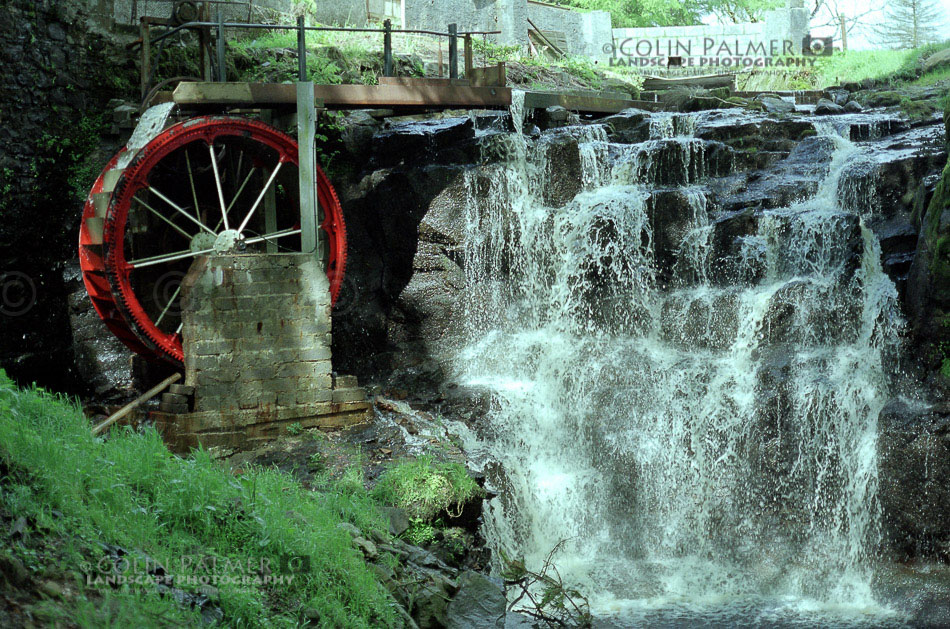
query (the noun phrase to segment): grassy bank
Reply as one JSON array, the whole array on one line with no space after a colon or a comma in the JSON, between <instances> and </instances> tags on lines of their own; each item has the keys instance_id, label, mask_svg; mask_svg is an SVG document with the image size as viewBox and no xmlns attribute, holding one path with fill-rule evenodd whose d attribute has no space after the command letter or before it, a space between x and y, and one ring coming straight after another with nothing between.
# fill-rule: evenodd
<instances>
[{"instance_id":1,"label":"grassy bank","mask_svg":"<svg viewBox=\"0 0 950 629\"><path fill-rule=\"evenodd\" d=\"M200 451L187 460L170 455L154 430L118 432L107 440L92 438L87 420L73 402L37 389L18 390L0 370L0 512L14 524L15 534L6 538L0 551L8 588L25 567L29 584L20 586L20 592L42 592L38 599L25 601L29 615L44 622L67 621L90 627L199 624L202 611L215 613L229 626L295 626L308 619L327 626L374 627L399 625L394 604L340 523L351 523L366 533L383 534L385 524L376 504L358 481L329 483L318 491L305 490L289 476L264 469L247 469L237 476ZM156 562L175 579L166 591L152 584L112 585L97 583L95 578L156 576ZM219 578L211 588L199 584L202 576Z\"/></svg>"}]
</instances>

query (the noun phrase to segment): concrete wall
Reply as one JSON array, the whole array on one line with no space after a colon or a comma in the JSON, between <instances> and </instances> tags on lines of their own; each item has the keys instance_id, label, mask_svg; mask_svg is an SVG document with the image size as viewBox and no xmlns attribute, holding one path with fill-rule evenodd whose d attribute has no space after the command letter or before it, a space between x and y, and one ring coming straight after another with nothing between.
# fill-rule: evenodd
<instances>
[{"instance_id":1,"label":"concrete wall","mask_svg":"<svg viewBox=\"0 0 950 629\"><path fill-rule=\"evenodd\" d=\"M502 31L501 36L496 36L495 40L506 45L527 43L526 0L404 0L405 6L404 11L407 28L436 30L445 33L448 23L456 23L460 31Z\"/></svg>"},{"instance_id":2,"label":"concrete wall","mask_svg":"<svg viewBox=\"0 0 950 629\"><path fill-rule=\"evenodd\" d=\"M367 7L366 0L316 0L316 18L320 23L355 27L367 26Z\"/></svg>"},{"instance_id":3,"label":"concrete wall","mask_svg":"<svg viewBox=\"0 0 950 629\"><path fill-rule=\"evenodd\" d=\"M610 14L603 11L582 12L569 10L560 6L527 0L527 16L541 31L559 31L565 33L568 44L568 54L593 58L600 58L611 55L604 50L612 41Z\"/></svg>"}]
</instances>

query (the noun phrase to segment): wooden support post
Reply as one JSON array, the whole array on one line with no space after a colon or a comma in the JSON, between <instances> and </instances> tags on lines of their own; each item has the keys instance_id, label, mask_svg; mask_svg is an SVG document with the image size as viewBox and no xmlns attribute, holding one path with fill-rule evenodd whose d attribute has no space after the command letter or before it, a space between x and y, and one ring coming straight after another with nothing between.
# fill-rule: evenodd
<instances>
[{"instance_id":1,"label":"wooden support post","mask_svg":"<svg viewBox=\"0 0 950 629\"><path fill-rule=\"evenodd\" d=\"M473 53L472 34L464 34L464 75L466 79L470 79L474 65L473 64Z\"/></svg>"},{"instance_id":2,"label":"wooden support post","mask_svg":"<svg viewBox=\"0 0 950 629\"><path fill-rule=\"evenodd\" d=\"M457 39L457 25L454 23L448 25L449 39L449 78L454 79L458 79L458 62Z\"/></svg>"},{"instance_id":3,"label":"wooden support post","mask_svg":"<svg viewBox=\"0 0 950 629\"><path fill-rule=\"evenodd\" d=\"M224 23L223 15L219 9L217 13L217 43L218 81L223 83L227 81L226 53L225 48Z\"/></svg>"},{"instance_id":4,"label":"wooden support post","mask_svg":"<svg viewBox=\"0 0 950 629\"><path fill-rule=\"evenodd\" d=\"M125 406L92 429L92 433L95 437L100 434L117 421L127 415L133 410L156 395L181 378L181 373L175 373L136 399Z\"/></svg>"},{"instance_id":5,"label":"wooden support post","mask_svg":"<svg viewBox=\"0 0 950 629\"><path fill-rule=\"evenodd\" d=\"M150 49L150 25L143 18L140 22L140 33L142 41L141 66L141 98L144 99L148 93L149 89L149 83L151 72Z\"/></svg>"},{"instance_id":6,"label":"wooden support post","mask_svg":"<svg viewBox=\"0 0 950 629\"><path fill-rule=\"evenodd\" d=\"M301 15L297 19L298 69L298 80L304 82L308 80L307 71L307 58L306 41L305 16Z\"/></svg>"},{"instance_id":7,"label":"wooden support post","mask_svg":"<svg viewBox=\"0 0 950 629\"><path fill-rule=\"evenodd\" d=\"M392 25L391 20L388 19L384 21L384 70L383 74L388 77L393 76L392 40Z\"/></svg>"},{"instance_id":8,"label":"wooden support post","mask_svg":"<svg viewBox=\"0 0 950 629\"><path fill-rule=\"evenodd\" d=\"M319 248L319 209L317 204L315 138L316 130L316 118L314 84L310 82L297 82L297 93L298 145L299 196L301 236L301 252L312 253L322 260L322 253Z\"/></svg>"}]
</instances>

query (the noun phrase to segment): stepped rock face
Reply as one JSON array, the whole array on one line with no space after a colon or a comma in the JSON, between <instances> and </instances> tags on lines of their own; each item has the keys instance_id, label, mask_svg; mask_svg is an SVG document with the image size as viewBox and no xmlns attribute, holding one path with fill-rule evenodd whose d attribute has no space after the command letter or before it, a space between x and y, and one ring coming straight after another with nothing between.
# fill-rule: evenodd
<instances>
[{"instance_id":1,"label":"stepped rock face","mask_svg":"<svg viewBox=\"0 0 950 629\"><path fill-rule=\"evenodd\" d=\"M387 379L422 396L440 397L458 369L457 359L473 330L502 325L504 296L514 277L533 277L540 287L556 282L554 269L535 265L534 257L567 259L577 291L560 304L591 334L639 335L652 328L662 342L683 352L728 352L744 334L742 321L750 317L747 289L773 284L758 306L754 385L756 428L762 440L758 462L793 474L797 453L769 443L791 443L801 427L795 425L796 389L809 362L800 349L859 344L863 307L852 296L867 289L867 260L878 259L898 310L890 334L901 335L900 313L918 328L929 320L920 285L933 280L919 269L938 239L917 238L922 226L943 224L922 221L946 157L945 130L937 121L914 124L880 114L781 117L730 110L686 115L630 111L588 123L559 125L516 140L503 113L498 125L479 125L469 134L468 118L393 126L372 142L375 161L341 190L352 249L343 309L335 313L334 361L344 370ZM904 455L912 461L939 455L941 409L909 415L891 406L883 413L879 447L885 547L897 556L934 556L950 538L950 527L931 509L908 509L906 496L936 491L940 469L896 471ZM918 366L920 375L933 367L913 343L902 343L883 353L890 391L920 390L919 383L897 376L898 364ZM815 224L784 208L836 198ZM402 134L416 157L412 162L385 155L401 144ZM564 251L551 244L568 232L578 235ZM524 195L536 195L536 206L516 203ZM542 208L547 218L526 217L531 208ZM660 302L642 301L645 294L660 295ZM438 138L460 135L452 146ZM820 268L821 282L806 276ZM636 265L624 260L637 250Z\"/></svg>"}]
</instances>

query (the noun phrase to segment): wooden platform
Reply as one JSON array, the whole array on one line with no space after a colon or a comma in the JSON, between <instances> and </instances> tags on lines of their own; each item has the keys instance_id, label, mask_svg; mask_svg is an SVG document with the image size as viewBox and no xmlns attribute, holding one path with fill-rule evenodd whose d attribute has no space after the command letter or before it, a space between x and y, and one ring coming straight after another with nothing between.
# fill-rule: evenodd
<instances>
[{"instance_id":1,"label":"wooden platform","mask_svg":"<svg viewBox=\"0 0 950 629\"><path fill-rule=\"evenodd\" d=\"M314 86L316 106L328 109L507 109L511 104L511 88L496 86L473 86L463 79L437 79L383 78L380 85L318 85ZM235 83L210 83L182 82L173 93L173 101L182 106L198 108L227 107L294 107L298 101L294 84ZM639 108L653 111L665 109L662 103L624 98L620 92L573 92L569 93L528 91L525 95L525 107L535 109L558 105L579 113L611 114L630 108Z\"/></svg>"},{"instance_id":2,"label":"wooden platform","mask_svg":"<svg viewBox=\"0 0 950 629\"><path fill-rule=\"evenodd\" d=\"M504 109L511 105L511 90L506 87L478 87L440 82L429 84L333 85L316 85L314 89L317 106L329 109L396 108L427 108ZM179 105L199 107L210 106L244 107L261 106L294 106L298 103L295 84L239 83L213 83L183 82L174 90L173 99Z\"/></svg>"}]
</instances>

